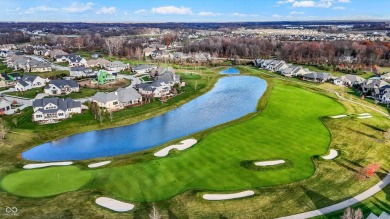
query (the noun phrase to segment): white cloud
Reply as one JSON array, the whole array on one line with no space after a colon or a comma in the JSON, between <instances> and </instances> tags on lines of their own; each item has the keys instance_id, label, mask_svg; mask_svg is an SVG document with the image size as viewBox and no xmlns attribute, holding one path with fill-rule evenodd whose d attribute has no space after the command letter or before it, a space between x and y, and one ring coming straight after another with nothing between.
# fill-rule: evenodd
<instances>
[{"instance_id":1,"label":"white cloud","mask_svg":"<svg viewBox=\"0 0 390 219\"><path fill-rule=\"evenodd\" d=\"M231 15L238 17L246 17L249 15L246 14L238 13L234 13Z\"/></svg>"},{"instance_id":2,"label":"white cloud","mask_svg":"<svg viewBox=\"0 0 390 219\"><path fill-rule=\"evenodd\" d=\"M293 3L296 1L294 0L287 0L283 1L278 1L277 4L279 5L284 4Z\"/></svg>"},{"instance_id":3,"label":"white cloud","mask_svg":"<svg viewBox=\"0 0 390 219\"><path fill-rule=\"evenodd\" d=\"M103 7L95 12L97 13L95 14L112 14L116 13L116 7Z\"/></svg>"},{"instance_id":4,"label":"white cloud","mask_svg":"<svg viewBox=\"0 0 390 219\"><path fill-rule=\"evenodd\" d=\"M207 12L201 11L203 12L199 12L198 14L199 16L203 16L214 17L222 15L221 13Z\"/></svg>"},{"instance_id":5,"label":"white cloud","mask_svg":"<svg viewBox=\"0 0 390 219\"><path fill-rule=\"evenodd\" d=\"M330 8L333 4L333 0L323 0L317 1L305 0L303 1L295 1L292 5L292 7L302 7L306 8L310 7L325 8Z\"/></svg>"},{"instance_id":6,"label":"white cloud","mask_svg":"<svg viewBox=\"0 0 390 219\"><path fill-rule=\"evenodd\" d=\"M62 9L66 12L73 13L84 12L88 10L92 9L92 8L94 4L95 3L89 2L85 4L76 2L74 2L68 7L66 7Z\"/></svg>"},{"instance_id":7,"label":"white cloud","mask_svg":"<svg viewBox=\"0 0 390 219\"><path fill-rule=\"evenodd\" d=\"M289 13L292 15L300 15L306 13L304 12L293 11Z\"/></svg>"},{"instance_id":8,"label":"white cloud","mask_svg":"<svg viewBox=\"0 0 390 219\"><path fill-rule=\"evenodd\" d=\"M338 0L338 2L345 3L351 3L351 1L349 0Z\"/></svg>"},{"instance_id":9,"label":"white cloud","mask_svg":"<svg viewBox=\"0 0 390 219\"><path fill-rule=\"evenodd\" d=\"M58 8L54 8L46 6L39 6L37 7L32 7L26 10L25 13L29 14L33 14L37 12L52 12L60 10Z\"/></svg>"},{"instance_id":10,"label":"white cloud","mask_svg":"<svg viewBox=\"0 0 390 219\"><path fill-rule=\"evenodd\" d=\"M344 10L347 8L340 6L336 6L338 7L333 7L334 10Z\"/></svg>"},{"instance_id":11,"label":"white cloud","mask_svg":"<svg viewBox=\"0 0 390 219\"><path fill-rule=\"evenodd\" d=\"M192 12L191 8L183 7L184 6L179 7L173 6L164 6L162 7L152 8L152 13L159 14L174 14L181 15L192 14Z\"/></svg>"},{"instance_id":12,"label":"white cloud","mask_svg":"<svg viewBox=\"0 0 390 219\"><path fill-rule=\"evenodd\" d=\"M273 14L272 17L275 18L279 18L284 17L278 14Z\"/></svg>"},{"instance_id":13,"label":"white cloud","mask_svg":"<svg viewBox=\"0 0 390 219\"><path fill-rule=\"evenodd\" d=\"M133 14L143 14L147 13L147 10L143 9L139 9L141 10L134 11Z\"/></svg>"}]
</instances>

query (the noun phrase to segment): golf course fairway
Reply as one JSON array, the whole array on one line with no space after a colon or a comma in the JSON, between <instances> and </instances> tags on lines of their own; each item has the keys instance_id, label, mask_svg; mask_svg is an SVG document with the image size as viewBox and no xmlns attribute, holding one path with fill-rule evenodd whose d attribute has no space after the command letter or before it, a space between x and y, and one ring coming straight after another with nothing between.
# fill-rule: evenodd
<instances>
[{"instance_id":1,"label":"golf course fairway","mask_svg":"<svg viewBox=\"0 0 390 219\"><path fill-rule=\"evenodd\" d=\"M198 143L191 148L178 154L161 158L148 159L142 162L122 166L108 167L92 170L80 170L76 167L54 167L37 170L25 170L5 176L1 182L1 186L5 191L19 196L32 197L43 197L75 190L80 187L97 190L121 199L137 202L150 202L167 199L188 190L233 191L290 183L310 177L316 171L312 159L313 155L325 155L328 151L328 146L331 140L329 132L322 122L321 117L341 114L345 112L344 108L331 98L299 88L275 82L270 98L264 111L249 119L215 131L200 139ZM245 161L266 161L268 160L285 160L290 165L281 165L277 168L263 169L252 169L241 165ZM61 183L57 183L58 171L69 172L66 179L62 179ZM91 174L94 180L88 183Z\"/></svg>"}]
</instances>

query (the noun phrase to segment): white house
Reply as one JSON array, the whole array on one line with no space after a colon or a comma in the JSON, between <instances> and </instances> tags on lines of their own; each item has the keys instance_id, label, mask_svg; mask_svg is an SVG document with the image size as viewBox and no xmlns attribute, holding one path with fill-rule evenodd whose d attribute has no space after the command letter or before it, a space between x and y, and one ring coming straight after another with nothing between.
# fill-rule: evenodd
<instances>
[{"instance_id":1,"label":"white house","mask_svg":"<svg viewBox=\"0 0 390 219\"><path fill-rule=\"evenodd\" d=\"M356 75L347 74L347 75L342 76L335 79L333 82L335 85L344 86L351 86L363 83L366 80L361 77Z\"/></svg>"},{"instance_id":2,"label":"white house","mask_svg":"<svg viewBox=\"0 0 390 219\"><path fill-rule=\"evenodd\" d=\"M386 74L381 75L380 79L381 77L381 81L382 80L389 82L390 82L390 73L386 73Z\"/></svg>"},{"instance_id":3,"label":"white house","mask_svg":"<svg viewBox=\"0 0 390 219\"><path fill-rule=\"evenodd\" d=\"M73 92L79 92L79 84L72 80L68 80L56 79L58 80L53 80L48 83L44 89L44 92L50 95L66 95Z\"/></svg>"},{"instance_id":4,"label":"white house","mask_svg":"<svg viewBox=\"0 0 390 219\"><path fill-rule=\"evenodd\" d=\"M137 65L132 68L132 72L136 74L143 74L150 73L152 70L157 69L157 66L153 65Z\"/></svg>"},{"instance_id":5,"label":"white house","mask_svg":"<svg viewBox=\"0 0 390 219\"><path fill-rule=\"evenodd\" d=\"M142 96L133 88L120 88L113 92L99 92L95 94L92 98L93 102L97 103L99 107L106 108L106 109L111 111L121 109L130 106L142 103Z\"/></svg>"},{"instance_id":6,"label":"white house","mask_svg":"<svg viewBox=\"0 0 390 219\"><path fill-rule=\"evenodd\" d=\"M34 88L43 87L51 80L47 79L44 79L38 76L34 75L29 75L25 74L20 80L18 80L15 86L15 90L18 91L25 91Z\"/></svg>"},{"instance_id":7,"label":"white house","mask_svg":"<svg viewBox=\"0 0 390 219\"><path fill-rule=\"evenodd\" d=\"M49 97L51 98L35 99L32 104L34 112L32 120L36 122L45 123L52 123L60 121L68 118L72 116L72 114L77 114L81 113L81 101L75 101L69 98L63 99L56 97Z\"/></svg>"},{"instance_id":8,"label":"white house","mask_svg":"<svg viewBox=\"0 0 390 219\"><path fill-rule=\"evenodd\" d=\"M119 61L115 61L113 62L107 63L105 66L106 70L111 71L120 71L125 70L129 68L129 64L125 64Z\"/></svg>"},{"instance_id":9,"label":"white house","mask_svg":"<svg viewBox=\"0 0 390 219\"><path fill-rule=\"evenodd\" d=\"M2 97L0 97L0 114L12 114L13 112L11 105L11 103L9 101Z\"/></svg>"}]
</instances>

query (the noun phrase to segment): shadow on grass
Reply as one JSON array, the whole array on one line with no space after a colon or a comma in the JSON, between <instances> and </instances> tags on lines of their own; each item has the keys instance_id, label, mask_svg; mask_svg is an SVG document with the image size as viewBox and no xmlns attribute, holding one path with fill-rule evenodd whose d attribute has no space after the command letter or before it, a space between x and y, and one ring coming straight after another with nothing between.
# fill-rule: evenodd
<instances>
[{"instance_id":1,"label":"shadow on grass","mask_svg":"<svg viewBox=\"0 0 390 219\"><path fill-rule=\"evenodd\" d=\"M358 163L354 161L349 160L345 158L342 158L342 160L350 164L360 168L363 168L363 166Z\"/></svg>"},{"instance_id":2,"label":"shadow on grass","mask_svg":"<svg viewBox=\"0 0 390 219\"><path fill-rule=\"evenodd\" d=\"M361 123L364 125L367 127L368 127L376 131L385 132L387 131L385 130L384 130L376 126L365 123Z\"/></svg>"},{"instance_id":3,"label":"shadow on grass","mask_svg":"<svg viewBox=\"0 0 390 219\"><path fill-rule=\"evenodd\" d=\"M312 190L308 189L307 188L302 186L301 188L302 188L308 198L312 200L312 202L317 209L318 209L334 204L334 201L325 196L322 195Z\"/></svg>"},{"instance_id":4,"label":"shadow on grass","mask_svg":"<svg viewBox=\"0 0 390 219\"><path fill-rule=\"evenodd\" d=\"M376 136L367 134L363 132L349 128L348 128L349 130L357 133L361 135L367 136L368 137L378 142L384 142L386 141L377 138Z\"/></svg>"}]
</instances>

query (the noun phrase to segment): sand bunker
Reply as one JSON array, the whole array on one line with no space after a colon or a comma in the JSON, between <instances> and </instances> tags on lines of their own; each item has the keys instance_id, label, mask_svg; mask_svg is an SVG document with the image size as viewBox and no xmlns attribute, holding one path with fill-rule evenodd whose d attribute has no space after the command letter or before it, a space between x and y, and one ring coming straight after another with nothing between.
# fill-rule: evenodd
<instances>
[{"instance_id":1,"label":"sand bunker","mask_svg":"<svg viewBox=\"0 0 390 219\"><path fill-rule=\"evenodd\" d=\"M69 162L69 161L67 162L57 162L45 163L29 164L26 165L22 168L27 169L31 169L47 167L52 166L65 166L74 164L72 163L74 162Z\"/></svg>"},{"instance_id":2,"label":"sand bunker","mask_svg":"<svg viewBox=\"0 0 390 219\"><path fill-rule=\"evenodd\" d=\"M362 116L356 117L359 119L366 119L374 117L370 115L366 115L368 116Z\"/></svg>"},{"instance_id":3,"label":"sand bunker","mask_svg":"<svg viewBox=\"0 0 390 219\"><path fill-rule=\"evenodd\" d=\"M179 151L184 150L189 148L197 143L197 140L193 139L188 139L186 140L180 141L181 145L172 145L165 148L155 153L154 156L159 157L163 157L167 156L170 150L174 149L181 150Z\"/></svg>"},{"instance_id":4,"label":"sand bunker","mask_svg":"<svg viewBox=\"0 0 390 219\"><path fill-rule=\"evenodd\" d=\"M331 116L330 118L336 119L340 118L347 117L347 115L337 115L335 116Z\"/></svg>"},{"instance_id":5,"label":"sand bunker","mask_svg":"<svg viewBox=\"0 0 390 219\"><path fill-rule=\"evenodd\" d=\"M321 157L326 160L331 160L335 159L338 155L338 152L336 150L332 149L331 148L329 155L323 156Z\"/></svg>"},{"instance_id":6,"label":"sand bunker","mask_svg":"<svg viewBox=\"0 0 390 219\"><path fill-rule=\"evenodd\" d=\"M95 200L95 203L101 206L112 210L118 212L124 212L132 210L134 207L134 205L129 203L127 203L113 199L105 197L100 197Z\"/></svg>"},{"instance_id":7,"label":"sand bunker","mask_svg":"<svg viewBox=\"0 0 390 219\"><path fill-rule=\"evenodd\" d=\"M203 198L206 200L216 201L219 200L227 200L240 198L252 196L254 195L254 191L250 190L249 190L238 193L228 194L207 194L203 195Z\"/></svg>"},{"instance_id":8,"label":"sand bunker","mask_svg":"<svg viewBox=\"0 0 390 219\"><path fill-rule=\"evenodd\" d=\"M255 165L258 166L271 166L280 164L284 164L286 162L283 160L272 160L274 161L269 161L255 162Z\"/></svg>"},{"instance_id":9,"label":"sand bunker","mask_svg":"<svg viewBox=\"0 0 390 219\"><path fill-rule=\"evenodd\" d=\"M90 168L95 168L103 166L108 164L112 162L110 161L105 161L101 162L90 164L87 166Z\"/></svg>"}]
</instances>

